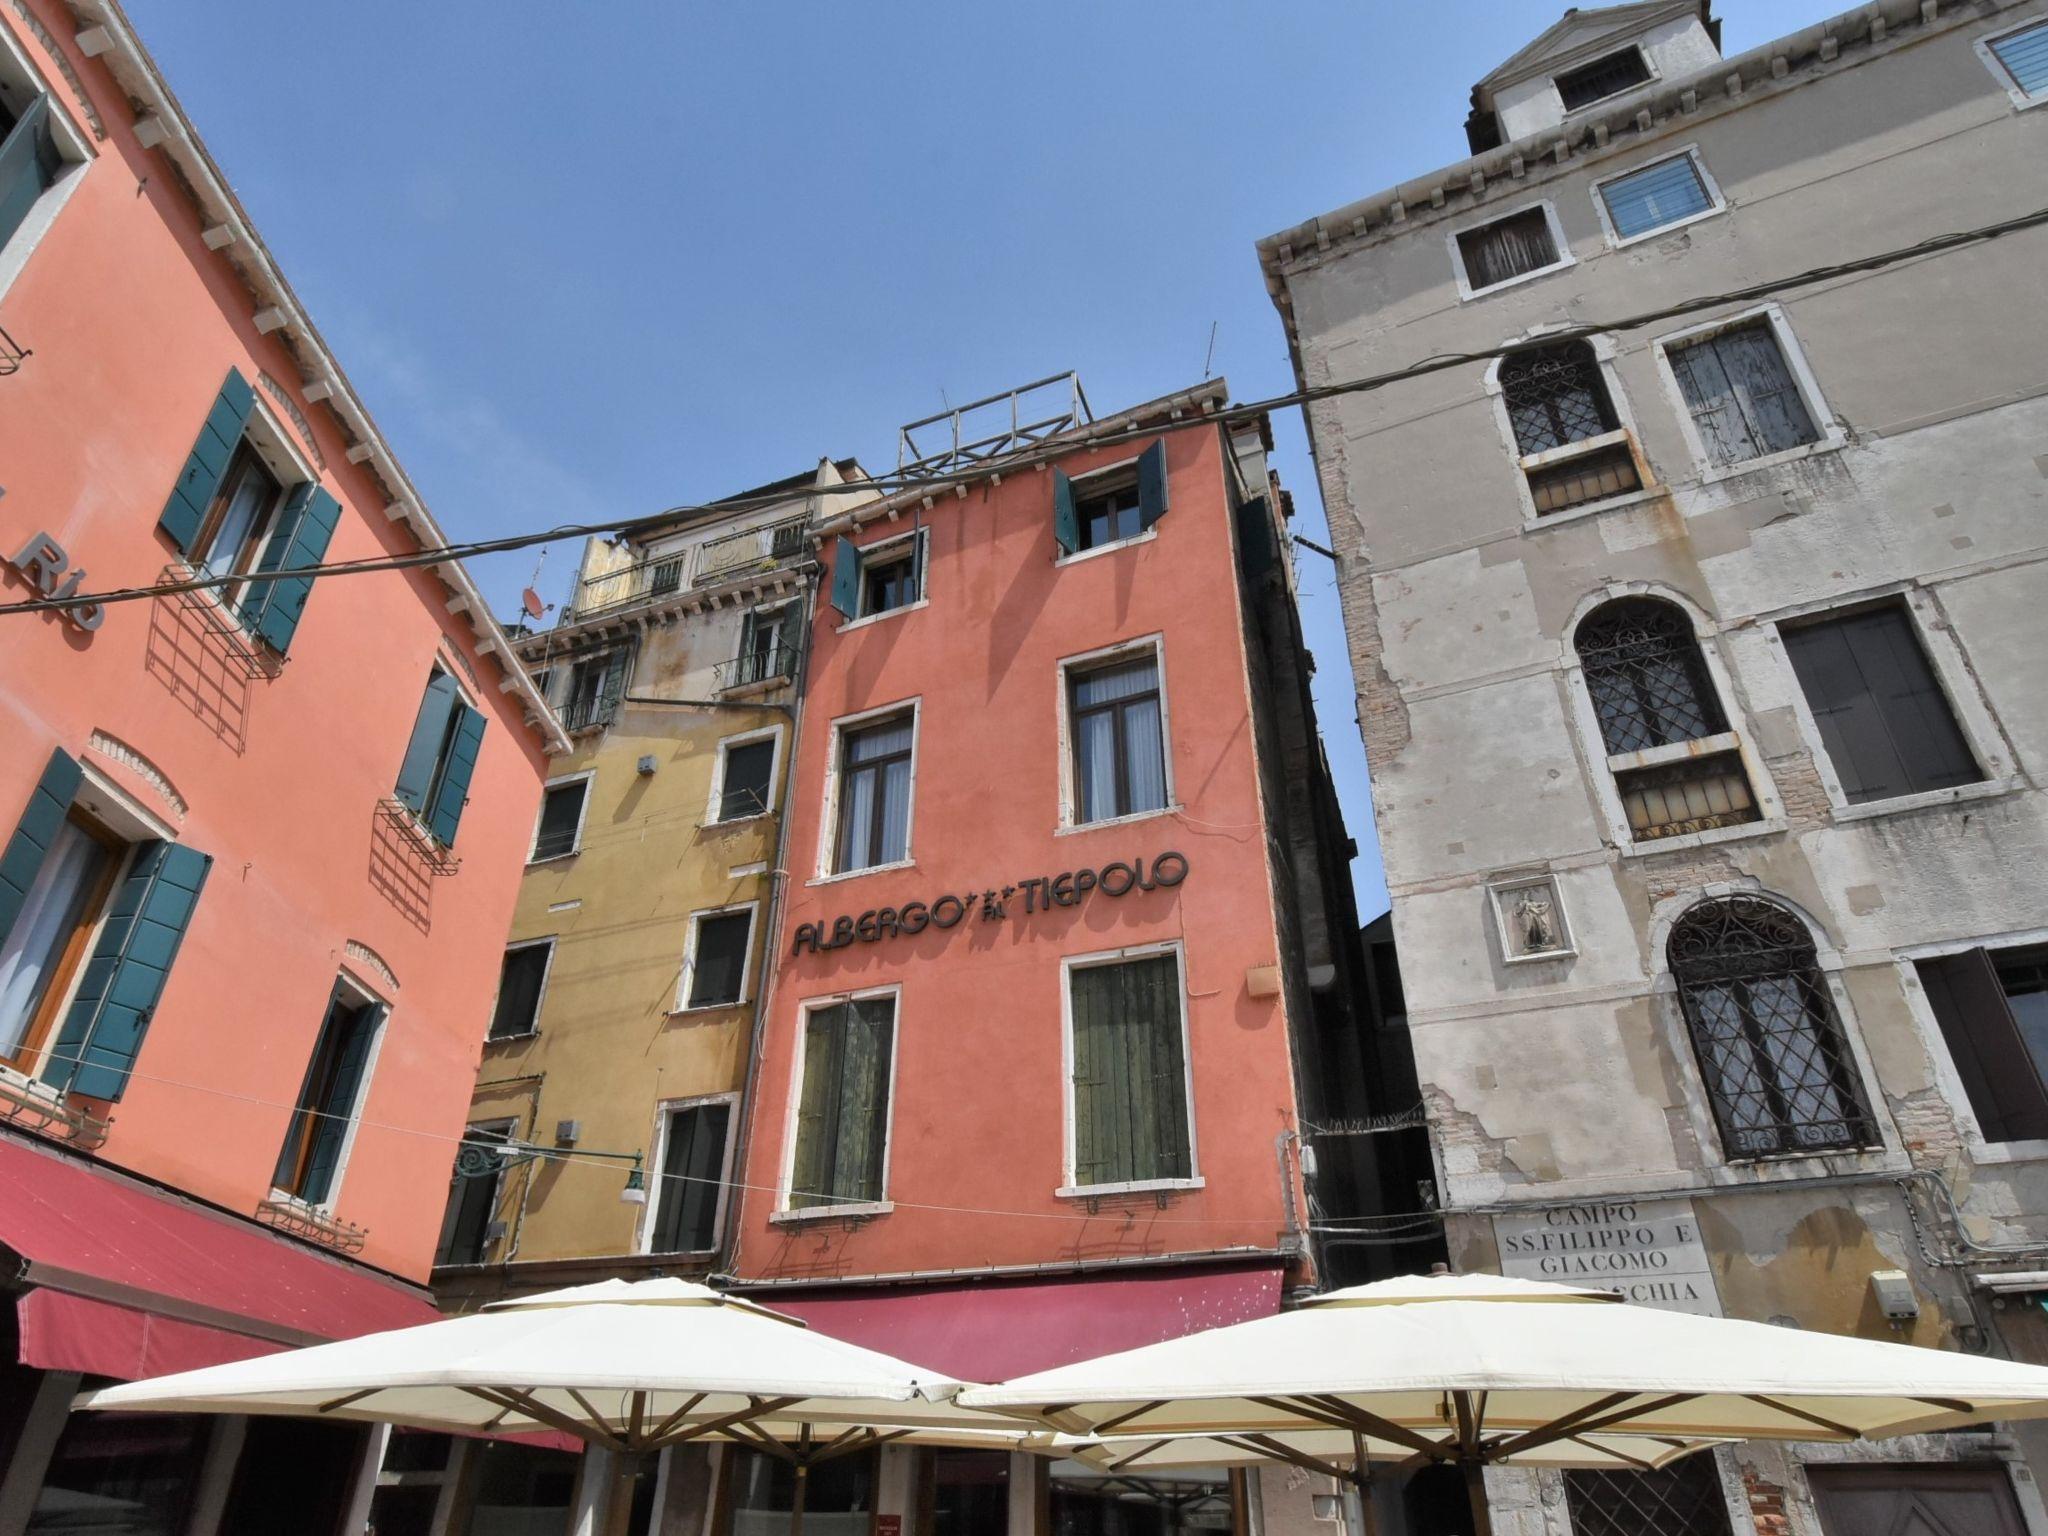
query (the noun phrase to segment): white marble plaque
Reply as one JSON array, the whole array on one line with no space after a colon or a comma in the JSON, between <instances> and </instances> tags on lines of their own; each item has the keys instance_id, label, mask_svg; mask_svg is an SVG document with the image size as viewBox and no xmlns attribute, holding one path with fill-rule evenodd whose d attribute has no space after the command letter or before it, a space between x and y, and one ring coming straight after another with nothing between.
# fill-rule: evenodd
<instances>
[{"instance_id":1,"label":"white marble plaque","mask_svg":"<svg viewBox=\"0 0 2048 1536\"><path fill-rule=\"evenodd\" d=\"M1613 1200L1493 1216L1503 1273L1517 1277L1609 1289L1634 1303L1718 1317L1723 1312L1690 1200L1661 1200Z\"/></svg>"}]
</instances>

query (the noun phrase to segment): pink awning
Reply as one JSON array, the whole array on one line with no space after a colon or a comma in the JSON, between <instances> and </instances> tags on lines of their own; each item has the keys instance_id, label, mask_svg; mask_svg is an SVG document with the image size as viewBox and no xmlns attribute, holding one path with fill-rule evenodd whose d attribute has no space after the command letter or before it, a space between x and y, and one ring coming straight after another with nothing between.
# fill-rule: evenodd
<instances>
[{"instance_id":1,"label":"pink awning","mask_svg":"<svg viewBox=\"0 0 2048 1536\"><path fill-rule=\"evenodd\" d=\"M1100 1272L1072 1277L921 1286L888 1286L788 1296L770 1288L751 1292L752 1299L805 1321L822 1332L972 1381L991 1382L1278 1312L1283 1271L1273 1263L1252 1266L1135 1269L1112 1276Z\"/></svg>"},{"instance_id":2,"label":"pink awning","mask_svg":"<svg viewBox=\"0 0 2048 1536\"><path fill-rule=\"evenodd\" d=\"M0 1135L0 1243L20 1259L21 1280L33 1288L17 1299L20 1361L32 1366L129 1380L435 1320L438 1316L425 1292L113 1171L13 1136Z\"/></svg>"}]
</instances>

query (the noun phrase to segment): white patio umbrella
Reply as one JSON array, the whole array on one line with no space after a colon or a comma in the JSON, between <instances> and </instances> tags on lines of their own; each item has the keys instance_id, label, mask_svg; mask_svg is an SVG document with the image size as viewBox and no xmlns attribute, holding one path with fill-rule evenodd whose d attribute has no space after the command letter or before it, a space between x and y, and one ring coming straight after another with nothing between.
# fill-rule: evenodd
<instances>
[{"instance_id":1,"label":"white patio umbrella","mask_svg":"<svg viewBox=\"0 0 2048 1536\"><path fill-rule=\"evenodd\" d=\"M807 1470L816 1463L900 1438L976 1445L1015 1444L1025 1432L1014 1419L962 1410L950 1401L963 1384L950 1377L813 1331L800 1321L686 1280L613 1281L494 1303L477 1314L98 1390L77 1398L84 1409L281 1415L386 1423L458 1433L556 1430L612 1451L634 1455L706 1438L748 1442L794 1464L797 1473L792 1530L800 1529Z\"/></svg>"},{"instance_id":2,"label":"white patio umbrella","mask_svg":"<svg viewBox=\"0 0 2048 1536\"><path fill-rule=\"evenodd\" d=\"M1291 1311L961 1392L959 1405L1007 1413L1103 1443L1072 1450L1099 1466L1132 1468L1264 1459L1287 1461L1361 1484L1371 1459L1462 1465L1482 1536L1489 1530L1482 1468L1502 1464L1653 1468L1720 1441L1750 1439L1842 1441L1956 1427L1982 1420L2048 1416L2048 1370L1975 1356L1624 1305L1612 1293L1487 1275L1410 1277L1332 1292Z\"/></svg>"}]
</instances>

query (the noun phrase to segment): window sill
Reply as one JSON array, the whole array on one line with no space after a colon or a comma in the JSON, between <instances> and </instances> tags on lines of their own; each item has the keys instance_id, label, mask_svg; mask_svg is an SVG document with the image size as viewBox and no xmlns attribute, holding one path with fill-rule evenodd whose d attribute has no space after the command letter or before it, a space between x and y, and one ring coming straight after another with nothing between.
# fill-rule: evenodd
<instances>
[{"instance_id":1,"label":"window sill","mask_svg":"<svg viewBox=\"0 0 2048 1536\"><path fill-rule=\"evenodd\" d=\"M906 858L901 860L830 874L816 876L806 882L807 888L838 883L873 874L916 868L915 859Z\"/></svg>"},{"instance_id":2,"label":"window sill","mask_svg":"<svg viewBox=\"0 0 2048 1536\"><path fill-rule=\"evenodd\" d=\"M1972 1130L1967 1137L1967 1148L1972 1162L1978 1165L2030 1163L2048 1161L2048 1140L2035 1139L2006 1142L1986 1142L1977 1131Z\"/></svg>"},{"instance_id":3,"label":"window sill","mask_svg":"<svg viewBox=\"0 0 2048 1536\"><path fill-rule=\"evenodd\" d=\"M1726 465L1702 465L1700 484L1705 485L1717 484L1742 475L1785 465L1823 454L1839 451L1846 446L1847 437L1838 430L1832 429L1819 440L1793 448Z\"/></svg>"},{"instance_id":4,"label":"window sill","mask_svg":"<svg viewBox=\"0 0 2048 1536\"><path fill-rule=\"evenodd\" d=\"M1620 845L1619 851L1624 857L1635 858L1696 849L1707 846L1782 833L1787 830L1787 822L1781 817L1767 817L1759 820L1695 833L1644 842L1627 839Z\"/></svg>"},{"instance_id":5,"label":"window sill","mask_svg":"<svg viewBox=\"0 0 2048 1536\"><path fill-rule=\"evenodd\" d=\"M700 825L702 830L719 830L729 828L745 827L756 823L773 820L775 813L772 809L749 814L749 815L709 820Z\"/></svg>"},{"instance_id":6,"label":"window sill","mask_svg":"<svg viewBox=\"0 0 2048 1536\"><path fill-rule=\"evenodd\" d=\"M1526 272L1501 282L1478 289L1471 289L1461 269L1458 275L1458 283L1460 291L1460 304L1487 298L1533 281L1571 268L1576 265L1576 258L1567 253L1559 260L1549 265Z\"/></svg>"},{"instance_id":7,"label":"window sill","mask_svg":"<svg viewBox=\"0 0 2048 1536\"><path fill-rule=\"evenodd\" d=\"M671 1019L725 1012L748 1006L749 998L741 997L734 1000L693 1004L669 1008L667 1015Z\"/></svg>"},{"instance_id":8,"label":"window sill","mask_svg":"<svg viewBox=\"0 0 2048 1536\"><path fill-rule=\"evenodd\" d=\"M877 613L863 615L857 618L844 619L836 631L840 634L929 607L929 597L922 597L916 601Z\"/></svg>"},{"instance_id":9,"label":"window sill","mask_svg":"<svg viewBox=\"0 0 2048 1536\"><path fill-rule=\"evenodd\" d=\"M1839 798L1833 786L1829 786L1835 822L1856 822L1894 814L1910 813L1958 803L1968 803L2004 796L2025 786L2018 778L1984 780L1974 783L1867 802L1851 803Z\"/></svg>"},{"instance_id":10,"label":"window sill","mask_svg":"<svg viewBox=\"0 0 2048 1536\"><path fill-rule=\"evenodd\" d=\"M1199 1176L1182 1179L1164 1179L1131 1181L1090 1186L1061 1186L1053 1192L1057 1199L1090 1199L1135 1194L1154 1194L1166 1192L1203 1190L1206 1186L1206 1180Z\"/></svg>"},{"instance_id":11,"label":"window sill","mask_svg":"<svg viewBox=\"0 0 2048 1536\"><path fill-rule=\"evenodd\" d=\"M884 1200L872 1202L850 1202L798 1208L786 1208L771 1212L768 1219L772 1225L801 1225L814 1222L852 1219L862 1220L888 1214L894 1210L893 1201Z\"/></svg>"},{"instance_id":12,"label":"window sill","mask_svg":"<svg viewBox=\"0 0 2048 1536\"><path fill-rule=\"evenodd\" d=\"M1156 525L1129 537L1055 557L1055 567L1069 566L1155 540L1159 534Z\"/></svg>"},{"instance_id":13,"label":"window sill","mask_svg":"<svg viewBox=\"0 0 2048 1536\"><path fill-rule=\"evenodd\" d=\"M1525 532L1538 531L1603 513L1628 509L1662 498L1669 493L1660 485L1648 487L1616 496L1551 513L1525 512L1523 527Z\"/></svg>"},{"instance_id":14,"label":"window sill","mask_svg":"<svg viewBox=\"0 0 2048 1536\"><path fill-rule=\"evenodd\" d=\"M1574 946L1558 949L1503 956L1503 962L1508 965L1518 965L1551 962L1575 957L1578 952Z\"/></svg>"},{"instance_id":15,"label":"window sill","mask_svg":"<svg viewBox=\"0 0 2048 1536\"><path fill-rule=\"evenodd\" d=\"M1122 827L1179 814L1185 809L1177 802L1156 809L1086 822L1066 822L1055 829L1054 836L1066 836Z\"/></svg>"},{"instance_id":16,"label":"window sill","mask_svg":"<svg viewBox=\"0 0 2048 1536\"><path fill-rule=\"evenodd\" d=\"M1708 209L1631 236L1621 236L1609 231L1607 242L1609 250L1619 250L1663 237L1729 212L1727 203L1722 203Z\"/></svg>"},{"instance_id":17,"label":"window sill","mask_svg":"<svg viewBox=\"0 0 2048 1536\"><path fill-rule=\"evenodd\" d=\"M557 862L577 856L581 851L580 846L565 851L561 853L529 858L525 867L530 869Z\"/></svg>"},{"instance_id":18,"label":"window sill","mask_svg":"<svg viewBox=\"0 0 2048 1536\"><path fill-rule=\"evenodd\" d=\"M484 1043L486 1047L524 1042L538 1039L542 1032L536 1028L528 1030L487 1037Z\"/></svg>"},{"instance_id":19,"label":"window sill","mask_svg":"<svg viewBox=\"0 0 2048 1536\"><path fill-rule=\"evenodd\" d=\"M1720 732L1712 735L1611 756L1606 760L1610 773L1620 773L1739 750L1742 743L1735 732Z\"/></svg>"}]
</instances>

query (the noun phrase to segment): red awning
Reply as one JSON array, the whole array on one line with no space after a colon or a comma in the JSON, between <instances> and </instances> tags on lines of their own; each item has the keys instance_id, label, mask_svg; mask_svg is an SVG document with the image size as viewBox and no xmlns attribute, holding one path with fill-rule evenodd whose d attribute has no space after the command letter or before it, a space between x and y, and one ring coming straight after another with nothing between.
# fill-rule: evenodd
<instances>
[{"instance_id":1,"label":"red awning","mask_svg":"<svg viewBox=\"0 0 2048 1536\"><path fill-rule=\"evenodd\" d=\"M1278 1312L1282 1273L1277 1263L1255 1266L1134 1269L1121 1274L921 1286L889 1286L788 1296L759 1289L751 1297L833 1336L971 1381L994 1382Z\"/></svg>"},{"instance_id":2,"label":"red awning","mask_svg":"<svg viewBox=\"0 0 2048 1536\"><path fill-rule=\"evenodd\" d=\"M438 1316L424 1290L406 1285L99 1166L11 1136L0 1136L0 1243L21 1259L21 1280L33 1288L17 1298L20 1361L28 1366L127 1379L139 1378L436 1320Z\"/></svg>"}]
</instances>

